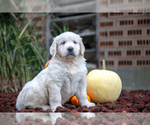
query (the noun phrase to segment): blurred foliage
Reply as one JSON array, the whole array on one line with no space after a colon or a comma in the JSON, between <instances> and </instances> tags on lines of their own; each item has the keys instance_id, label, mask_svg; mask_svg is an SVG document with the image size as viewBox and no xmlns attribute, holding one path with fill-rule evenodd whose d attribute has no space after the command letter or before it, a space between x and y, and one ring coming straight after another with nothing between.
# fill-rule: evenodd
<instances>
[{"instance_id":1,"label":"blurred foliage","mask_svg":"<svg viewBox=\"0 0 150 125\"><path fill-rule=\"evenodd\" d=\"M62 27L57 24L58 23L52 22L52 24L54 28L54 30L51 30L51 33L53 36L54 37L64 32L65 32L69 31L69 25L66 23L64 24L62 28L60 28Z\"/></svg>"},{"instance_id":2,"label":"blurred foliage","mask_svg":"<svg viewBox=\"0 0 150 125\"><path fill-rule=\"evenodd\" d=\"M70 28L70 25L68 21L64 21L64 23L62 20L62 23L58 22L56 22L52 20L51 25L51 30L50 31L53 37L54 37L64 32L71 31L78 34L79 33L82 31L82 28L80 27L74 30L70 30L73 28ZM56 14L50 14L51 19L60 19L61 21L61 18L60 17L55 15Z\"/></svg>"},{"instance_id":3,"label":"blurred foliage","mask_svg":"<svg viewBox=\"0 0 150 125\"><path fill-rule=\"evenodd\" d=\"M32 26L28 24L30 24L35 16L22 28L24 19L26 17L21 14L16 14L7 13L3 14L0 14L0 65L0 78L1 82L0 87L0 91L5 92L14 92L18 91L23 87L26 82L30 80L38 74L45 64L43 50L39 50L38 41L34 35L32 33L33 29L35 25ZM18 20L20 21L16 21L16 19ZM29 28L28 29L28 30L25 29Z\"/></svg>"}]
</instances>

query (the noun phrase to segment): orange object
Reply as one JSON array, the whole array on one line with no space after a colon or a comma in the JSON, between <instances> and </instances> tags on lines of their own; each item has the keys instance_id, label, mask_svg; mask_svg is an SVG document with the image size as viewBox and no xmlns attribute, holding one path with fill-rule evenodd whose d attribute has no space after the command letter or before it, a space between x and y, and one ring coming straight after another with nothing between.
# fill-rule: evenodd
<instances>
[{"instance_id":1,"label":"orange object","mask_svg":"<svg viewBox=\"0 0 150 125\"><path fill-rule=\"evenodd\" d=\"M46 63L44 68L47 68L49 64L50 60L48 61L46 62L48 63Z\"/></svg>"},{"instance_id":2,"label":"orange object","mask_svg":"<svg viewBox=\"0 0 150 125\"><path fill-rule=\"evenodd\" d=\"M74 96L70 98L71 103L77 106L81 106L81 105L78 100L76 96ZM91 99L87 94L87 98L90 103Z\"/></svg>"}]
</instances>

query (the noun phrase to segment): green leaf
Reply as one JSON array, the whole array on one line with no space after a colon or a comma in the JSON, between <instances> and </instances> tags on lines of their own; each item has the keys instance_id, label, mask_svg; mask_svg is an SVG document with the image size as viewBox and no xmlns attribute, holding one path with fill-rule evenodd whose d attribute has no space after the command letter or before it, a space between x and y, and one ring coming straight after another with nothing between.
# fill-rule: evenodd
<instances>
[{"instance_id":1,"label":"green leaf","mask_svg":"<svg viewBox=\"0 0 150 125\"><path fill-rule=\"evenodd\" d=\"M20 39L21 37L25 31L26 29L35 17L37 14L35 14L32 18L25 26L21 32L19 36Z\"/></svg>"}]
</instances>

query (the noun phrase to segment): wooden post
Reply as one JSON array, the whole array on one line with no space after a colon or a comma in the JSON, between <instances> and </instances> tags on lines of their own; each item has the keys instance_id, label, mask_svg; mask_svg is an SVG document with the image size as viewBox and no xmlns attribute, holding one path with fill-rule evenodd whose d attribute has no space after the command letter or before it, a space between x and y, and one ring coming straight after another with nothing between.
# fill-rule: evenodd
<instances>
[{"instance_id":1,"label":"wooden post","mask_svg":"<svg viewBox=\"0 0 150 125\"><path fill-rule=\"evenodd\" d=\"M46 49L47 55L46 60L47 62L50 58L50 52L49 47L50 49L50 41L52 38L50 31L50 27L51 19L49 14L50 10L50 1L48 0L46 0L46 26L45 24L46 28Z\"/></svg>"}]
</instances>

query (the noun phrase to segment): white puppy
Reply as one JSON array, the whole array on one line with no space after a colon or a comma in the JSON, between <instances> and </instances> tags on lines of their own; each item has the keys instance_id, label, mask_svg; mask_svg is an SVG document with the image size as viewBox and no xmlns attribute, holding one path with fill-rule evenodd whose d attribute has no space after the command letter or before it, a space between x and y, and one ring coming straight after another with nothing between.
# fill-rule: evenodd
<instances>
[{"instance_id":1,"label":"white puppy","mask_svg":"<svg viewBox=\"0 0 150 125\"><path fill-rule=\"evenodd\" d=\"M54 112L58 106L62 106L65 102L69 100L70 97L76 94L77 97L81 105L82 106L86 105L87 107L94 106L95 104L88 101L87 98L86 85L87 87L86 78L87 70L85 60L83 56L84 54L85 48L82 42L82 40L80 36L74 33L70 32L66 32L61 34L55 38L54 39L52 46L50 48L50 52L52 56L52 58L48 66L48 68L42 70L33 80L26 83L21 92L19 93L16 104L16 107L18 110L23 109L27 106L31 106L34 108L39 107L43 109L44 110L50 109Z\"/></svg>"}]
</instances>

